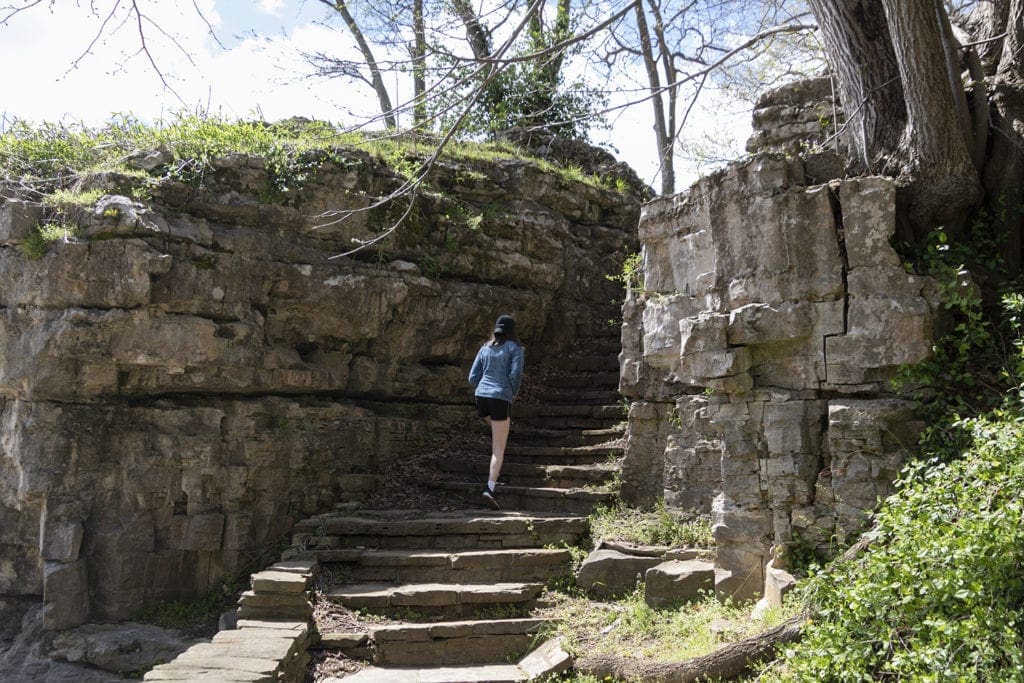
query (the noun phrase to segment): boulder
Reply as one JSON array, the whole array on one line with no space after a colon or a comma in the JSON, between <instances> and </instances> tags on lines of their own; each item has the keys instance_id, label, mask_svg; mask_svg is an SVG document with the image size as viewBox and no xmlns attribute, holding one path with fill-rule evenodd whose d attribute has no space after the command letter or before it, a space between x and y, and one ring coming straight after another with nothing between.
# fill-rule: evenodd
<instances>
[{"instance_id":1,"label":"boulder","mask_svg":"<svg viewBox=\"0 0 1024 683\"><path fill-rule=\"evenodd\" d=\"M169 661L193 644L179 632L153 625L128 622L119 624L87 624L55 636L52 654L54 658L69 662L90 664L108 671L124 674L147 669L155 664Z\"/></svg>"},{"instance_id":2,"label":"boulder","mask_svg":"<svg viewBox=\"0 0 1024 683\"><path fill-rule=\"evenodd\" d=\"M637 585L638 579L642 579L646 571L662 562L660 557L638 556L630 555L614 550L603 549L594 551L584 561L577 572L577 585L592 594L598 596L611 596L629 591Z\"/></svg>"},{"instance_id":3,"label":"boulder","mask_svg":"<svg viewBox=\"0 0 1024 683\"><path fill-rule=\"evenodd\" d=\"M645 601L651 607L657 609L665 608L698 599L701 593L713 591L715 586L715 571L713 563L697 560L670 560L648 569L645 575Z\"/></svg>"}]
</instances>

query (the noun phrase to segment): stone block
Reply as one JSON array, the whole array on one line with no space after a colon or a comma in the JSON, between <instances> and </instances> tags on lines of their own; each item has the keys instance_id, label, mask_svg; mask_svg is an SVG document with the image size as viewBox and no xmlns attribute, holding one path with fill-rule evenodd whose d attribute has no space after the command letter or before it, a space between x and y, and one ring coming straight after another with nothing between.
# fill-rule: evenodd
<instances>
[{"instance_id":1,"label":"stone block","mask_svg":"<svg viewBox=\"0 0 1024 683\"><path fill-rule=\"evenodd\" d=\"M730 312L727 331L728 343L732 345L762 343L785 340L809 336L814 330L815 324L814 309L810 303L785 301L772 304L758 303L747 304Z\"/></svg>"},{"instance_id":2,"label":"stone block","mask_svg":"<svg viewBox=\"0 0 1024 683\"><path fill-rule=\"evenodd\" d=\"M623 593L633 589L648 569L662 562L661 558L628 555L614 550L596 550L589 555L581 565L577 573L577 585L590 593L600 596L609 596Z\"/></svg>"},{"instance_id":3,"label":"stone block","mask_svg":"<svg viewBox=\"0 0 1024 683\"><path fill-rule=\"evenodd\" d=\"M83 532L83 526L80 521L55 519L46 514L41 520L40 531L40 555L42 559L63 562L70 562L78 558L81 547Z\"/></svg>"},{"instance_id":4,"label":"stone block","mask_svg":"<svg viewBox=\"0 0 1024 683\"><path fill-rule=\"evenodd\" d=\"M258 593L264 592L275 593L302 593L307 589L310 579L308 575L286 571L265 570L252 575L251 580L252 590Z\"/></svg>"},{"instance_id":5,"label":"stone block","mask_svg":"<svg viewBox=\"0 0 1024 683\"><path fill-rule=\"evenodd\" d=\"M849 268L888 266L900 268L900 259L889 242L896 228L896 187L893 179L881 177L866 177L845 180L840 183L839 192L842 210L846 252Z\"/></svg>"},{"instance_id":6,"label":"stone block","mask_svg":"<svg viewBox=\"0 0 1024 683\"><path fill-rule=\"evenodd\" d=\"M30 235L32 231L38 227L43 218L43 210L41 205L16 199L7 199L0 207L0 244L17 244Z\"/></svg>"},{"instance_id":7,"label":"stone block","mask_svg":"<svg viewBox=\"0 0 1024 683\"><path fill-rule=\"evenodd\" d=\"M713 563L697 560L670 560L648 569L645 575L645 601L651 608L660 609L699 599L701 593L713 591L715 586L715 571Z\"/></svg>"},{"instance_id":8,"label":"stone block","mask_svg":"<svg viewBox=\"0 0 1024 683\"><path fill-rule=\"evenodd\" d=\"M796 586L796 578L791 574L783 569L774 566L775 562L773 559L765 568L765 577L764 598L769 606L774 607L781 607L785 596Z\"/></svg>"},{"instance_id":9,"label":"stone block","mask_svg":"<svg viewBox=\"0 0 1024 683\"><path fill-rule=\"evenodd\" d=\"M88 624L60 634L54 638L52 656L69 662L89 664L111 672L125 674L147 669L155 664L169 661L189 647L191 641L178 632L153 625L127 622L120 624Z\"/></svg>"},{"instance_id":10,"label":"stone block","mask_svg":"<svg viewBox=\"0 0 1024 683\"><path fill-rule=\"evenodd\" d=\"M190 550L215 551L221 549L224 532L224 525L225 519L224 515L215 513L193 515L189 517L183 543L183 549Z\"/></svg>"},{"instance_id":11,"label":"stone block","mask_svg":"<svg viewBox=\"0 0 1024 683\"><path fill-rule=\"evenodd\" d=\"M527 676L529 680L545 678L558 674L569 669L572 665L573 660L572 655L565 651L560 638L552 638L534 650L519 661L518 666Z\"/></svg>"},{"instance_id":12,"label":"stone block","mask_svg":"<svg viewBox=\"0 0 1024 683\"><path fill-rule=\"evenodd\" d=\"M87 568L84 559L69 563L45 562L44 569L43 600L44 604L43 623L46 630L61 630L78 626L89 620L89 590Z\"/></svg>"}]
</instances>

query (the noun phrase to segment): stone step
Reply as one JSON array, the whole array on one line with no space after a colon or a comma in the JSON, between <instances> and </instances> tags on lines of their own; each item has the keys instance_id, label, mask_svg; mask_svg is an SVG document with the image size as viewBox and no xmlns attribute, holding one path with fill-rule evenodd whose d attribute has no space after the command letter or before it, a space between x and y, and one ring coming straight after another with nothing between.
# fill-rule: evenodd
<instances>
[{"instance_id":1,"label":"stone step","mask_svg":"<svg viewBox=\"0 0 1024 683\"><path fill-rule=\"evenodd\" d=\"M596 349L597 353L593 355L564 357L550 361L546 366L558 372L573 373L602 373L619 372L619 362L618 358L619 348L610 345L600 349Z\"/></svg>"},{"instance_id":2,"label":"stone step","mask_svg":"<svg viewBox=\"0 0 1024 683\"><path fill-rule=\"evenodd\" d=\"M612 427L605 429L594 429L584 430L566 427L552 428L535 427L519 423L518 419L513 417L513 437L516 444L527 445L547 445L568 446L591 445L612 439L621 437L624 433L624 427ZM605 432L615 431L615 436L606 436Z\"/></svg>"},{"instance_id":3,"label":"stone step","mask_svg":"<svg viewBox=\"0 0 1024 683\"><path fill-rule=\"evenodd\" d=\"M619 399L620 395L617 389L583 391L576 389L548 389L534 394L533 398L539 402L554 405L563 405L567 404L578 405L605 405L613 403Z\"/></svg>"},{"instance_id":4,"label":"stone step","mask_svg":"<svg viewBox=\"0 0 1024 683\"><path fill-rule=\"evenodd\" d=\"M615 403L609 403L602 405L560 405L538 404L515 404L513 408L513 421L519 420L541 418L588 418L625 420L625 413L622 405Z\"/></svg>"},{"instance_id":5,"label":"stone step","mask_svg":"<svg viewBox=\"0 0 1024 683\"><path fill-rule=\"evenodd\" d=\"M425 615L442 615L448 617L468 616L481 610L500 606L526 608L531 606L543 589L543 584L537 583L508 583L469 584L433 583L396 585L381 583L349 583L336 586L324 595L330 601L352 609L365 609L384 612L398 608L408 608Z\"/></svg>"},{"instance_id":6,"label":"stone step","mask_svg":"<svg viewBox=\"0 0 1024 683\"><path fill-rule=\"evenodd\" d=\"M617 391L620 378L619 371L613 372L597 372L562 374L553 374L544 378L543 384L546 389L565 390L574 388L595 389L605 389Z\"/></svg>"},{"instance_id":7,"label":"stone step","mask_svg":"<svg viewBox=\"0 0 1024 683\"><path fill-rule=\"evenodd\" d=\"M375 645L373 661L375 665L400 666L485 664L512 660L525 653L534 646L545 620L534 618L452 621L426 624L400 624L371 627L370 636Z\"/></svg>"},{"instance_id":8,"label":"stone step","mask_svg":"<svg viewBox=\"0 0 1024 683\"><path fill-rule=\"evenodd\" d=\"M525 426L543 429L559 429L592 430L612 428L623 420L623 414L620 409L618 416L601 417L587 416L562 416L558 415L528 416L520 418L514 418L513 425L513 434L517 426ZM569 406L548 406L552 407L571 407Z\"/></svg>"},{"instance_id":9,"label":"stone step","mask_svg":"<svg viewBox=\"0 0 1024 683\"><path fill-rule=\"evenodd\" d=\"M303 520L294 526L292 550L285 559L295 557L302 551L318 549L367 548L400 548L411 549L440 548L454 551L468 549L536 548L565 541L571 544L587 531L587 518L574 514L538 514L469 510L450 512L397 511L363 511L358 514L330 513Z\"/></svg>"},{"instance_id":10,"label":"stone step","mask_svg":"<svg viewBox=\"0 0 1024 683\"><path fill-rule=\"evenodd\" d=\"M439 552L408 550L381 550L359 549L317 550L308 551L310 558L319 560L326 570L354 581L367 582L372 581L398 583L448 582L453 583L514 582L516 581L541 582L559 576L568 571L572 558L568 549L523 548L518 549L453 552Z\"/></svg>"},{"instance_id":11,"label":"stone step","mask_svg":"<svg viewBox=\"0 0 1024 683\"><path fill-rule=\"evenodd\" d=\"M520 463L536 465L557 465L578 466L590 464L606 463L610 459L620 457L623 453L623 447L616 445L596 445L577 447L538 446L521 446L509 447L505 456L505 462L509 465L516 463Z\"/></svg>"},{"instance_id":12,"label":"stone step","mask_svg":"<svg viewBox=\"0 0 1024 683\"><path fill-rule=\"evenodd\" d=\"M502 470L502 481L517 486L536 486L560 488L578 488L609 481L620 468L606 462L579 465L523 463L511 461L504 464ZM484 458L470 460L453 460L442 462L441 467L443 471L455 473L476 475L477 480L485 480L488 472L489 459Z\"/></svg>"},{"instance_id":13,"label":"stone step","mask_svg":"<svg viewBox=\"0 0 1024 683\"><path fill-rule=\"evenodd\" d=\"M578 488L525 487L502 485L497 488L497 499L503 510L521 510L572 513L583 515L589 514L597 504L612 505L616 499L617 494L611 491L593 490ZM485 505L482 495L481 486L474 482L432 482L430 486L446 491L469 504Z\"/></svg>"},{"instance_id":14,"label":"stone step","mask_svg":"<svg viewBox=\"0 0 1024 683\"><path fill-rule=\"evenodd\" d=\"M490 665L418 668L406 667L369 667L344 678L325 678L323 683L515 683L528 680L529 675L516 664L488 664Z\"/></svg>"}]
</instances>

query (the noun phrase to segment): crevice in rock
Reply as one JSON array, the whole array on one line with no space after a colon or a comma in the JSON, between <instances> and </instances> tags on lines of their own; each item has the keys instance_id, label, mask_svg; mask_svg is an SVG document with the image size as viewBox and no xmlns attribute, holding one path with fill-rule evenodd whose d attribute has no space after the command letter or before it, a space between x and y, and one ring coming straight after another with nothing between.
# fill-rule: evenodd
<instances>
[{"instance_id":1,"label":"crevice in rock","mask_svg":"<svg viewBox=\"0 0 1024 683\"><path fill-rule=\"evenodd\" d=\"M849 262L845 238L845 229L838 183L829 183L828 188L828 196L833 215L839 254L841 269L843 312L843 330L841 334L833 335L824 335L822 339L822 360L824 364L826 377L825 382L829 381L828 370L827 338L845 335L849 329Z\"/></svg>"}]
</instances>

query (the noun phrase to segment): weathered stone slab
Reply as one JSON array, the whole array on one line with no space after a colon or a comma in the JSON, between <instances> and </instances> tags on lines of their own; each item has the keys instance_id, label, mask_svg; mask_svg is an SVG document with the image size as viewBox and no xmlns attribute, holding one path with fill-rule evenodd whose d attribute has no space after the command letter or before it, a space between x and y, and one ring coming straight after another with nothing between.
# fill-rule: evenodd
<instances>
[{"instance_id":1,"label":"weathered stone slab","mask_svg":"<svg viewBox=\"0 0 1024 683\"><path fill-rule=\"evenodd\" d=\"M325 683L399 683L516 683L525 679L523 669L515 665L491 665L474 666L450 666L423 668L395 668L369 667L342 679L325 679Z\"/></svg>"},{"instance_id":2,"label":"weathered stone slab","mask_svg":"<svg viewBox=\"0 0 1024 683\"><path fill-rule=\"evenodd\" d=\"M244 591L238 600L238 604L253 607L284 607L301 608L307 606L308 600L305 593L276 593Z\"/></svg>"},{"instance_id":3,"label":"weathered stone slab","mask_svg":"<svg viewBox=\"0 0 1024 683\"><path fill-rule=\"evenodd\" d=\"M696 560L681 561L671 560L660 564L647 570L645 577L645 602L653 608L659 609L698 599L702 592L712 592L715 586L715 571L713 563Z\"/></svg>"},{"instance_id":4,"label":"weathered stone slab","mask_svg":"<svg viewBox=\"0 0 1024 683\"><path fill-rule=\"evenodd\" d=\"M308 619L312 614L313 610L312 603L308 601L294 606L289 605L267 606L240 605L238 609L239 620L264 619Z\"/></svg>"},{"instance_id":5,"label":"weathered stone slab","mask_svg":"<svg viewBox=\"0 0 1024 683\"><path fill-rule=\"evenodd\" d=\"M630 590L635 587L648 569L662 562L661 558L628 555L614 550L598 550L593 552L584 560L577 573L577 585L591 593L604 596L614 595Z\"/></svg>"},{"instance_id":6,"label":"weathered stone slab","mask_svg":"<svg viewBox=\"0 0 1024 683\"><path fill-rule=\"evenodd\" d=\"M217 670L234 670L265 675L272 675L280 669L282 662L276 659L236 656L232 656L226 648L219 648L215 650L204 649L193 654L190 650L179 655L174 661L173 665L182 665L197 668L205 668Z\"/></svg>"},{"instance_id":7,"label":"weathered stone slab","mask_svg":"<svg viewBox=\"0 0 1024 683\"><path fill-rule=\"evenodd\" d=\"M265 674L235 670L226 670L218 668L192 666L187 665L165 665L156 668L146 673L143 680L150 681L203 681L233 683L272 683L277 680L277 676L273 674Z\"/></svg>"},{"instance_id":8,"label":"weathered stone slab","mask_svg":"<svg viewBox=\"0 0 1024 683\"><path fill-rule=\"evenodd\" d=\"M44 610L44 625L48 630L62 630L80 625L87 621L89 612L88 589L88 577L86 561L82 559L70 563L48 562L44 564L43 592Z\"/></svg>"},{"instance_id":9,"label":"weathered stone slab","mask_svg":"<svg viewBox=\"0 0 1024 683\"><path fill-rule=\"evenodd\" d=\"M188 655L187 659L207 656L212 657L230 656L249 659L253 658L282 661L296 650L297 645L294 639L260 637L256 634L250 634L252 637L228 641L223 640L207 643L200 643L187 648Z\"/></svg>"},{"instance_id":10,"label":"weathered stone slab","mask_svg":"<svg viewBox=\"0 0 1024 683\"><path fill-rule=\"evenodd\" d=\"M775 559L765 567L765 581L764 598L771 607L781 607L785 596L796 586L797 580L792 574L784 570L774 566Z\"/></svg>"},{"instance_id":11,"label":"weathered stone slab","mask_svg":"<svg viewBox=\"0 0 1024 683\"><path fill-rule=\"evenodd\" d=\"M307 559L305 560L290 560L277 562L266 569L271 571L290 572L305 575L312 575L319 564L316 560Z\"/></svg>"},{"instance_id":12,"label":"weathered stone slab","mask_svg":"<svg viewBox=\"0 0 1024 683\"><path fill-rule=\"evenodd\" d=\"M365 644L369 637L369 632L352 632L330 631L321 634L319 641L319 645L326 648L345 650Z\"/></svg>"},{"instance_id":13,"label":"weathered stone slab","mask_svg":"<svg viewBox=\"0 0 1024 683\"><path fill-rule=\"evenodd\" d=\"M61 633L54 638L51 656L73 663L87 663L105 670L123 674L146 669L156 663L167 662L188 648L193 643L179 632L148 624L124 623L120 624L89 624Z\"/></svg>"},{"instance_id":14,"label":"weathered stone slab","mask_svg":"<svg viewBox=\"0 0 1024 683\"><path fill-rule=\"evenodd\" d=\"M41 205L36 203L13 199L8 199L0 205L0 243L7 244L15 244L23 240L30 235L33 230L38 227L43 218L43 209Z\"/></svg>"},{"instance_id":15,"label":"weathered stone slab","mask_svg":"<svg viewBox=\"0 0 1024 683\"><path fill-rule=\"evenodd\" d=\"M285 631L289 631L301 635L308 635L309 625L305 620L276 619L266 620L267 619L239 619L238 624L238 629L267 629Z\"/></svg>"},{"instance_id":16,"label":"weathered stone slab","mask_svg":"<svg viewBox=\"0 0 1024 683\"><path fill-rule=\"evenodd\" d=\"M561 639L553 638L547 641L520 660L518 665L530 680L542 678L568 670L572 665L573 659L571 655L563 649Z\"/></svg>"},{"instance_id":17,"label":"weathered stone slab","mask_svg":"<svg viewBox=\"0 0 1024 683\"><path fill-rule=\"evenodd\" d=\"M309 583L309 576L286 571L265 570L252 575L251 580L252 590L256 592L285 593L300 593L305 591Z\"/></svg>"}]
</instances>

